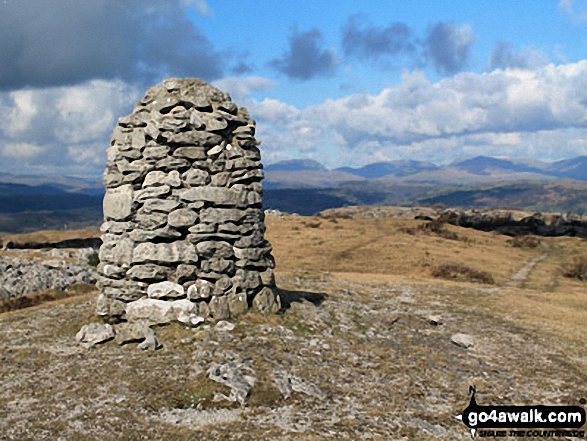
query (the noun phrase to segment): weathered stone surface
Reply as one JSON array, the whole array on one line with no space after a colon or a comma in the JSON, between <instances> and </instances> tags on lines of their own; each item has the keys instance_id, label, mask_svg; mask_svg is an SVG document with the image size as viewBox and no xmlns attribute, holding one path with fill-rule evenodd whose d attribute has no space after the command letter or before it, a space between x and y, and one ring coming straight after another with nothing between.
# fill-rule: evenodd
<instances>
[{"instance_id":1,"label":"weathered stone surface","mask_svg":"<svg viewBox=\"0 0 587 441\"><path fill-rule=\"evenodd\" d=\"M182 312L178 314L177 321L189 327L195 328L205 322L205 318L199 315L192 313L188 313Z\"/></svg>"},{"instance_id":2,"label":"weathered stone surface","mask_svg":"<svg viewBox=\"0 0 587 441\"><path fill-rule=\"evenodd\" d=\"M226 276L224 276L220 278L215 282L214 287L212 294L215 296L221 296L227 294L229 291L233 286L233 284L232 279Z\"/></svg>"},{"instance_id":3,"label":"weathered stone surface","mask_svg":"<svg viewBox=\"0 0 587 441\"><path fill-rule=\"evenodd\" d=\"M123 185L116 188L107 188L106 191L103 202L103 209L105 220L111 220L124 221L132 214L133 190L131 185Z\"/></svg>"},{"instance_id":4,"label":"weathered stone surface","mask_svg":"<svg viewBox=\"0 0 587 441\"><path fill-rule=\"evenodd\" d=\"M247 211L238 209L222 208L205 208L200 213L200 220L202 223L217 224L225 222L239 222L245 218L247 214Z\"/></svg>"},{"instance_id":5,"label":"weathered stone surface","mask_svg":"<svg viewBox=\"0 0 587 441\"><path fill-rule=\"evenodd\" d=\"M275 295L272 289L265 286L253 299L253 307L258 311L262 313L274 313L278 312L281 308L281 304L279 296Z\"/></svg>"},{"instance_id":6,"label":"weathered stone surface","mask_svg":"<svg viewBox=\"0 0 587 441\"><path fill-rule=\"evenodd\" d=\"M168 215L168 224L175 228L182 228L189 227L194 225L198 219L198 216L193 210L184 208L173 211Z\"/></svg>"},{"instance_id":7,"label":"weathered stone surface","mask_svg":"<svg viewBox=\"0 0 587 441\"><path fill-rule=\"evenodd\" d=\"M183 174L182 178L188 186L202 186L206 185L211 182L211 178L209 173L207 171L199 169L190 169Z\"/></svg>"},{"instance_id":8,"label":"weathered stone surface","mask_svg":"<svg viewBox=\"0 0 587 441\"><path fill-rule=\"evenodd\" d=\"M168 301L157 299L147 298L143 298L133 302L128 303L126 307L126 317L128 321L139 322L151 325L166 324L177 320L179 314L190 314L198 307L193 303L186 299L182 300Z\"/></svg>"},{"instance_id":9,"label":"weathered stone surface","mask_svg":"<svg viewBox=\"0 0 587 441\"><path fill-rule=\"evenodd\" d=\"M212 295L213 285L209 281L200 279L195 282L197 283L190 286L187 291L187 298L192 300L201 299L209 299Z\"/></svg>"},{"instance_id":10,"label":"weathered stone surface","mask_svg":"<svg viewBox=\"0 0 587 441\"><path fill-rule=\"evenodd\" d=\"M196 263L198 259L194 246L188 243L180 241L169 243L144 243L138 244L133 253L133 263L139 263Z\"/></svg>"},{"instance_id":11,"label":"weathered stone surface","mask_svg":"<svg viewBox=\"0 0 587 441\"><path fill-rule=\"evenodd\" d=\"M100 263L97 268L100 274L107 276L109 278L122 278L126 272L126 268L116 265Z\"/></svg>"},{"instance_id":12,"label":"weathered stone surface","mask_svg":"<svg viewBox=\"0 0 587 441\"><path fill-rule=\"evenodd\" d=\"M214 320L218 321L219 320L225 320L230 318L230 311L227 297L221 297L213 296L208 304L210 311L210 313Z\"/></svg>"},{"instance_id":13,"label":"weathered stone surface","mask_svg":"<svg viewBox=\"0 0 587 441\"><path fill-rule=\"evenodd\" d=\"M172 299L185 297L185 291L182 285L177 284L169 281L158 282L160 283L151 284L148 288L147 293L149 298L162 299Z\"/></svg>"},{"instance_id":14,"label":"weathered stone surface","mask_svg":"<svg viewBox=\"0 0 587 441\"><path fill-rule=\"evenodd\" d=\"M135 319L157 324L177 319L177 307L166 307L160 302L183 306L180 322L194 327L207 317L218 320L243 313L260 291L259 309L265 311L279 310L279 300L269 296L263 287L275 288L271 270L274 266L270 245L264 238L264 217L261 205L263 171L255 137L255 124L246 110L232 103L229 96L198 79L166 79L163 84L150 88L129 116L121 118L112 134L112 145L107 151L107 162L104 179L107 190L104 202L103 242L99 255L100 259L98 287L104 298L126 302L123 309ZM102 301L100 316L120 320L122 305L111 306ZM143 344L152 348L157 346L155 339ZM159 310L149 315L148 306ZM186 303L175 303L187 296Z\"/></svg>"},{"instance_id":15,"label":"weathered stone surface","mask_svg":"<svg viewBox=\"0 0 587 441\"><path fill-rule=\"evenodd\" d=\"M139 344L138 348L142 350L157 350L163 347L162 346L162 345L159 341L154 333L152 334L147 336L144 341Z\"/></svg>"},{"instance_id":16,"label":"weathered stone surface","mask_svg":"<svg viewBox=\"0 0 587 441\"><path fill-rule=\"evenodd\" d=\"M228 386L232 392L228 396L219 393L219 397L232 402L238 402L244 407L250 392L256 383L256 377L251 360L239 357L225 363L212 363L207 371L208 377L212 380Z\"/></svg>"},{"instance_id":17,"label":"weathered stone surface","mask_svg":"<svg viewBox=\"0 0 587 441\"><path fill-rule=\"evenodd\" d=\"M84 346L88 348L113 339L115 336L114 330L110 324L91 323L82 327L80 331L76 335L76 339Z\"/></svg>"},{"instance_id":18,"label":"weathered stone surface","mask_svg":"<svg viewBox=\"0 0 587 441\"><path fill-rule=\"evenodd\" d=\"M147 337L155 334L153 330L147 326L141 323L136 323L124 322L126 323L121 323L115 326L116 335L115 339L118 344L121 345L133 342L139 342L144 341Z\"/></svg>"},{"instance_id":19,"label":"weathered stone surface","mask_svg":"<svg viewBox=\"0 0 587 441\"><path fill-rule=\"evenodd\" d=\"M292 392L298 392L322 400L328 396L323 391L313 384L297 376L282 370L275 369L273 372L274 383L286 400L291 396Z\"/></svg>"},{"instance_id":20,"label":"weathered stone surface","mask_svg":"<svg viewBox=\"0 0 587 441\"><path fill-rule=\"evenodd\" d=\"M125 313L126 304L118 300L106 297L104 294L99 294L96 305L96 314L103 318L122 318Z\"/></svg>"},{"instance_id":21,"label":"weathered stone surface","mask_svg":"<svg viewBox=\"0 0 587 441\"><path fill-rule=\"evenodd\" d=\"M223 332L227 332L231 331L235 329L235 325L232 323L224 320L220 320L222 321L217 322L214 328L218 331Z\"/></svg>"},{"instance_id":22,"label":"weathered stone surface","mask_svg":"<svg viewBox=\"0 0 587 441\"><path fill-rule=\"evenodd\" d=\"M175 279L178 283L182 284L186 282L195 280L196 278L197 269L198 269L196 265L180 264L177 268L175 274Z\"/></svg>"},{"instance_id":23,"label":"weathered stone surface","mask_svg":"<svg viewBox=\"0 0 587 441\"><path fill-rule=\"evenodd\" d=\"M199 242L196 246L197 253L201 258L205 258L207 259L212 257L221 258L231 258L234 254L233 247L229 244L225 242L215 241L205 241L203 242Z\"/></svg>"},{"instance_id":24,"label":"weathered stone surface","mask_svg":"<svg viewBox=\"0 0 587 441\"><path fill-rule=\"evenodd\" d=\"M248 308L248 304L247 297L245 293L237 293L233 292L227 296L229 308L230 316L232 317L236 317L246 312Z\"/></svg>"},{"instance_id":25,"label":"weathered stone surface","mask_svg":"<svg viewBox=\"0 0 587 441\"><path fill-rule=\"evenodd\" d=\"M136 280L165 280L168 276L170 272L169 268L163 266L151 264L144 265L139 265L131 267L126 273L131 279Z\"/></svg>"},{"instance_id":26,"label":"weathered stone surface","mask_svg":"<svg viewBox=\"0 0 587 441\"><path fill-rule=\"evenodd\" d=\"M168 213L180 206L180 202L170 199L164 199L166 200L158 199L148 199L144 201L143 209L145 213L158 212Z\"/></svg>"},{"instance_id":27,"label":"weathered stone surface","mask_svg":"<svg viewBox=\"0 0 587 441\"><path fill-rule=\"evenodd\" d=\"M262 284L262 280L259 272L255 271L250 271L242 269L238 269L236 272L235 277L238 281L239 286L248 291L255 290ZM263 285L267 285L264 282Z\"/></svg>"},{"instance_id":28,"label":"weathered stone surface","mask_svg":"<svg viewBox=\"0 0 587 441\"><path fill-rule=\"evenodd\" d=\"M152 230L160 228L166 225L167 221L167 215L164 213L148 213L141 210L136 214L135 219L135 223L136 227L141 229Z\"/></svg>"},{"instance_id":29,"label":"weathered stone surface","mask_svg":"<svg viewBox=\"0 0 587 441\"><path fill-rule=\"evenodd\" d=\"M207 157L205 151L203 147L181 147L174 150L173 156L181 158L185 158L190 160L203 159Z\"/></svg>"},{"instance_id":30,"label":"weathered stone surface","mask_svg":"<svg viewBox=\"0 0 587 441\"><path fill-rule=\"evenodd\" d=\"M155 240L166 239L179 239L182 235L176 230L167 226L161 228L157 228L153 230L145 230L137 229L132 231L129 235L131 239L135 242L146 242Z\"/></svg>"},{"instance_id":31,"label":"weathered stone surface","mask_svg":"<svg viewBox=\"0 0 587 441\"><path fill-rule=\"evenodd\" d=\"M135 194L135 200L139 202L149 199L162 198L166 196L170 193L171 189L168 185L157 186L149 187L145 189L137 191Z\"/></svg>"},{"instance_id":32,"label":"weathered stone surface","mask_svg":"<svg viewBox=\"0 0 587 441\"><path fill-rule=\"evenodd\" d=\"M148 146L144 149L143 153L143 157L147 159L161 159L165 158L168 154L170 150L169 146L154 145L152 146Z\"/></svg>"},{"instance_id":33,"label":"weathered stone surface","mask_svg":"<svg viewBox=\"0 0 587 441\"><path fill-rule=\"evenodd\" d=\"M113 241L105 235L103 238L103 244L100 249L99 254L99 258L101 262L117 264L117 265L130 264L132 260L133 246L133 241L125 237L116 241Z\"/></svg>"},{"instance_id":34,"label":"weathered stone surface","mask_svg":"<svg viewBox=\"0 0 587 441\"><path fill-rule=\"evenodd\" d=\"M457 333L458 334L454 334L451 338L452 343L460 347L468 349L469 348L473 347L475 344L473 337L467 334Z\"/></svg>"}]
</instances>

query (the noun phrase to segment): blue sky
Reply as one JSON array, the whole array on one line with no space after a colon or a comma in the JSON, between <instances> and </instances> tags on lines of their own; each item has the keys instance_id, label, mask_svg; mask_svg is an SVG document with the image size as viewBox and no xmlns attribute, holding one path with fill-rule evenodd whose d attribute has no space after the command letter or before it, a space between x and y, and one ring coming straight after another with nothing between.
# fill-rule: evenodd
<instances>
[{"instance_id":1,"label":"blue sky","mask_svg":"<svg viewBox=\"0 0 587 441\"><path fill-rule=\"evenodd\" d=\"M587 0L517 1L322 1L148 0L9 0L0 4L0 147L0 171L98 176L104 167L109 135L119 117L129 112L146 88L168 76L199 76L229 92L238 104L246 106L258 123L258 135L265 164L292 158L315 158L330 167L347 165L358 166L377 161L413 159L444 163L478 155L551 161L587 154Z\"/></svg>"}]
</instances>

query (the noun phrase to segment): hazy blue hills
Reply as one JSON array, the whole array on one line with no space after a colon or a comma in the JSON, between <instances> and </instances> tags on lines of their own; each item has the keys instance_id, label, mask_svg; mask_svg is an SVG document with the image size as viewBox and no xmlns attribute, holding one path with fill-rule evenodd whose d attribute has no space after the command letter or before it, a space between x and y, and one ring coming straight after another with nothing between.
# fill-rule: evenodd
<instances>
[{"instance_id":1,"label":"hazy blue hills","mask_svg":"<svg viewBox=\"0 0 587 441\"><path fill-rule=\"evenodd\" d=\"M489 208L517 208L541 211L568 211L587 215L587 155L551 163L527 160L511 160L480 156L441 166L423 161L401 161L379 162L356 168L346 167L330 170L318 161L307 159L283 161L265 166L264 207L289 212L310 215L325 209L351 205L436 205L450 207ZM52 228L67 228L100 225L102 218L102 201L104 189L97 178L30 176L0 173L0 232L16 232Z\"/></svg>"},{"instance_id":2,"label":"hazy blue hills","mask_svg":"<svg viewBox=\"0 0 587 441\"><path fill-rule=\"evenodd\" d=\"M438 165L428 162L411 160L379 162L356 168L352 167L341 167L331 170L314 160L291 160L279 162L265 167L268 188L280 188L313 187L320 188L339 185L345 182L369 180L437 182L446 185L450 183L459 184L473 184L477 182L498 182L522 180L534 180L558 178L564 178L587 181L587 155L552 163L524 160L512 160L481 156L442 165Z\"/></svg>"},{"instance_id":3,"label":"hazy blue hills","mask_svg":"<svg viewBox=\"0 0 587 441\"><path fill-rule=\"evenodd\" d=\"M473 158L453 163L451 166L458 169L466 171L473 174L486 175L490 174L492 170L497 170L508 171L516 173L526 172L531 173L546 174L541 168L531 166L525 163L483 156L478 156Z\"/></svg>"},{"instance_id":4,"label":"hazy blue hills","mask_svg":"<svg viewBox=\"0 0 587 441\"><path fill-rule=\"evenodd\" d=\"M369 164L359 168L345 167L336 168L335 170L349 173L369 179L376 179L384 176L391 175L402 177L426 171L436 170L440 167L431 163L412 160L405 161L380 162Z\"/></svg>"},{"instance_id":5,"label":"hazy blue hills","mask_svg":"<svg viewBox=\"0 0 587 441\"><path fill-rule=\"evenodd\" d=\"M72 209L93 207L100 208L103 195L103 190L93 195L66 191L55 186L48 185L30 186L22 184L14 184L0 183L0 213L17 213L29 211L60 210L68 210Z\"/></svg>"},{"instance_id":6,"label":"hazy blue hills","mask_svg":"<svg viewBox=\"0 0 587 441\"><path fill-rule=\"evenodd\" d=\"M284 171L312 171L325 172L329 170L322 164L317 161L310 159L295 159L293 160L288 160L282 161L266 166L265 169L267 172Z\"/></svg>"}]
</instances>

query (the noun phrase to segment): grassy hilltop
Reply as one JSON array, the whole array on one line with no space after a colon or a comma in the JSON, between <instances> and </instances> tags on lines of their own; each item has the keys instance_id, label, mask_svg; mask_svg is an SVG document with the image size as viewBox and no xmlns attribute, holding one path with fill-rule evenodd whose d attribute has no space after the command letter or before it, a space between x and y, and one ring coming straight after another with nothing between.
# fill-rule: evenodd
<instances>
[{"instance_id":1,"label":"grassy hilltop","mask_svg":"<svg viewBox=\"0 0 587 441\"><path fill-rule=\"evenodd\" d=\"M576 238L537 238L521 241L496 234L449 226L430 230L422 220L370 216L369 212L352 215L334 212L323 218L285 215L267 217L267 232L277 264L277 282L289 307L282 315L263 316L251 311L237 320L235 330L224 333L213 328L191 330L172 324L157 331L165 348L150 354L137 350L134 344L120 347L112 342L89 351L77 346L74 336L82 325L95 320L92 309L96 291L75 290L76 296L0 315L1 353L0 431L6 439L38 439L44 436L71 439L268 439L471 439L464 425L451 419L467 406L469 384L477 386L479 404L576 404L587 395L587 347L584 337L587 330L587 282L569 276L585 256L585 240ZM207 378L208 363L240 360L254 370L257 380L245 407L214 399L215 395L229 390ZM275 382L286 375L298 380L298 391L284 399ZM476 344L467 350L452 343L450 337L457 333L471 334Z\"/></svg>"}]
</instances>

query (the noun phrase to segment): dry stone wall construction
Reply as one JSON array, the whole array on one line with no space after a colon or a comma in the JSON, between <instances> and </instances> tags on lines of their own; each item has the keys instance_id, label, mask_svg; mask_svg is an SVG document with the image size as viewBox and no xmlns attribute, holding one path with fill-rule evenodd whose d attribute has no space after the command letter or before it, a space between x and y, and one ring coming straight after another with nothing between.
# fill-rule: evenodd
<instances>
[{"instance_id":1,"label":"dry stone wall construction","mask_svg":"<svg viewBox=\"0 0 587 441\"><path fill-rule=\"evenodd\" d=\"M148 90L129 116L120 118L112 136L104 178L105 189L104 206L103 243L100 249L98 314L108 321L117 321L132 316L138 321L159 323L172 320L194 323L204 320L222 320L242 313L252 304L262 311L276 311L280 307L273 274L274 263L270 245L264 237L265 232L261 181L263 177L260 153L255 136L255 123L245 109L234 104L228 95L199 79L167 79L163 83Z\"/></svg>"}]
</instances>

